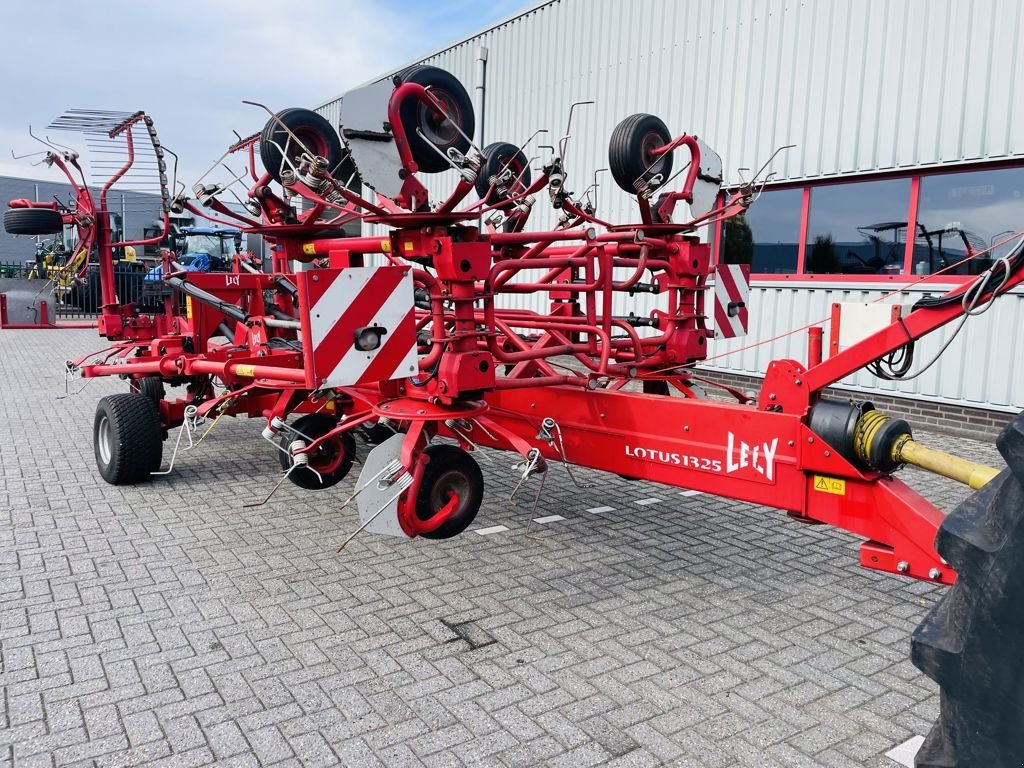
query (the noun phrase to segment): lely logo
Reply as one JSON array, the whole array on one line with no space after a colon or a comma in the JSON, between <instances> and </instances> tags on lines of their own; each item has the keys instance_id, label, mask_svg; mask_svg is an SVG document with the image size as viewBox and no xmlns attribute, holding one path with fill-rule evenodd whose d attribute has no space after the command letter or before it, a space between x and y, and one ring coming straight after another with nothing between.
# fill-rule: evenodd
<instances>
[{"instance_id":1,"label":"lely logo","mask_svg":"<svg viewBox=\"0 0 1024 768\"><path fill-rule=\"evenodd\" d=\"M225 274L225 283L226 287L235 286L240 286L240 276L236 274Z\"/></svg>"},{"instance_id":2,"label":"lely logo","mask_svg":"<svg viewBox=\"0 0 1024 768\"><path fill-rule=\"evenodd\" d=\"M774 473L775 457L778 445L778 438L774 438L769 442L764 442L749 444L742 440L737 440L736 436L730 431L727 436L726 461L726 473L730 474L748 468L761 475L768 481L774 481Z\"/></svg>"}]
</instances>

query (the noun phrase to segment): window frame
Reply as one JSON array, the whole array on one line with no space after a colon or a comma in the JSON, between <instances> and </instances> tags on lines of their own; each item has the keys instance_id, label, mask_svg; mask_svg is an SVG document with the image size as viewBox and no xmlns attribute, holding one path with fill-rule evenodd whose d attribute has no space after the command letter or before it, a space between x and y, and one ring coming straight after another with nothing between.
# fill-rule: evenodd
<instances>
[{"instance_id":1,"label":"window frame","mask_svg":"<svg viewBox=\"0 0 1024 768\"><path fill-rule=\"evenodd\" d=\"M881 172L780 183L766 186L764 191L802 189L800 223L796 273L751 273L751 280L760 282L819 283L885 283L913 281L949 284L970 281L974 276L944 274L912 275L912 266L915 238L906 238L902 273L894 275L863 275L806 273L807 240L812 193L815 188L866 182L910 179L910 188L906 219L908 232L916 232L922 179L934 176L983 171L994 171L1024 167L1024 161L1018 158L1005 161L930 167L926 169L915 169L913 173L902 171ZM714 230L711 234L715 247L715 261L717 265L722 245L722 220L714 224ZM736 188L729 188L726 194L731 194Z\"/></svg>"}]
</instances>

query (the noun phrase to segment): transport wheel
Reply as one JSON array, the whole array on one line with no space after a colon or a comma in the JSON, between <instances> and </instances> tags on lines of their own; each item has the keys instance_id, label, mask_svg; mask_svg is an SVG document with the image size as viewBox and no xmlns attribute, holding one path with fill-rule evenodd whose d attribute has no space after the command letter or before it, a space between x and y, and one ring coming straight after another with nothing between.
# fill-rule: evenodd
<instances>
[{"instance_id":1,"label":"transport wheel","mask_svg":"<svg viewBox=\"0 0 1024 768\"><path fill-rule=\"evenodd\" d=\"M637 193L636 182L646 182L659 173L665 181L671 174L673 162L671 153L655 157L652 151L669 143L673 137L663 121L654 115L639 113L627 117L617 125L612 134L609 145L609 168L614 179L620 188L631 194Z\"/></svg>"},{"instance_id":2,"label":"transport wheel","mask_svg":"<svg viewBox=\"0 0 1024 768\"><path fill-rule=\"evenodd\" d=\"M105 396L99 401L94 421L94 451L100 475L109 483L116 485L132 484L150 479L150 473L159 469L162 458L163 433L157 408L149 397L136 393L124 393Z\"/></svg>"},{"instance_id":3,"label":"transport wheel","mask_svg":"<svg viewBox=\"0 0 1024 768\"><path fill-rule=\"evenodd\" d=\"M957 570L957 579L912 635L912 661L940 686L940 714L916 757L918 768L947 768L953 766L981 766L999 768L1024 765L1024 611L1020 610L1024 599L1024 416L1018 415L999 437L996 443L1009 468L961 504L941 525L936 541L937 552Z\"/></svg>"},{"instance_id":4,"label":"transport wheel","mask_svg":"<svg viewBox=\"0 0 1024 768\"><path fill-rule=\"evenodd\" d=\"M294 141L289 142L289 131L315 154L326 159L334 177L345 181L354 170L343 149L339 135L327 119L312 110L301 108L289 108L277 113L276 118L268 120L261 134L259 144L261 161L266 169L276 181L280 182L282 170L289 170L290 166L283 160L282 149L287 149L287 157L294 164L303 151Z\"/></svg>"},{"instance_id":5,"label":"transport wheel","mask_svg":"<svg viewBox=\"0 0 1024 768\"><path fill-rule=\"evenodd\" d=\"M400 119L414 159L421 172L434 173L448 170L450 166L437 150L443 153L452 146L463 154L469 150L470 143L462 134L472 138L475 130L475 118L471 99L460 81L450 73L437 67L418 65L406 69L397 76L401 83L412 82L424 86L443 105L445 113L461 128L461 133L438 112L417 99L406 99L400 108ZM417 129L423 132L423 138L417 133Z\"/></svg>"},{"instance_id":6,"label":"transport wheel","mask_svg":"<svg viewBox=\"0 0 1024 768\"><path fill-rule=\"evenodd\" d=\"M144 377L130 380L130 386L131 392L144 395L153 401L157 403L164 399L166 393L164 385L161 379L157 377Z\"/></svg>"},{"instance_id":7,"label":"transport wheel","mask_svg":"<svg viewBox=\"0 0 1024 768\"><path fill-rule=\"evenodd\" d=\"M528 188L532 180L528 160L523 152L515 145L505 142L495 142L483 149L484 161L475 185L478 196L488 205L495 205L521 193ZM501 174L506 170L510 171L513 179L519 179L510 186L508 195L491 188L491 177Z\"/></svg>"},{"instance_id":8,"label":"transport wheel","mask_svg":"<svg viewBox=\"0 0 1024 768\"><path fill-rule=\"evenodd\" d=\"M62 217L59 212L51 209L10 209L4 212L3 220L5 231L10 234L31 235L43 235L61 233L63 225Z\"/></svg>"},{"instance_id":9,"label":"transport wheel","mask_svg":"<svg viewBox=\"0 0 1024 768\"><path fill-rule=\"evenodd\" d=\"M312 468L316 473L303 466L295 468L288 476L292 483L309 490L318 490L328 488L335 485L343 479L351 469L356 451L355 441L351 434L345 432L326 441L310 454L308 467ZM291 427L312 440L326 434L338 425L338 419L325 414L307 414L296 420ZM286 431L280 437L279 444L285 451L278 453L282 469L287 470L292 467L293 461L290 451L290 445L297 438L292 432Z\"/></svg>"},{"instance_id":10,"label":"transport wheel","mask_svg":"<svg viewBox=\"0 0 1024 768\"><path fill-rule=\"evenodd\" d=\"M484 483L482 473L478 464L467 452L455 446L446 444L433 444L424 449L430 460L425 469L416 504L417 516L422 520L429 519L448 503L453 493L459 497L458 506L449 519L435 531L422 534L425 539L447 539L462 533L474 520L482 503Z\"/></svg>"}]
</instances>

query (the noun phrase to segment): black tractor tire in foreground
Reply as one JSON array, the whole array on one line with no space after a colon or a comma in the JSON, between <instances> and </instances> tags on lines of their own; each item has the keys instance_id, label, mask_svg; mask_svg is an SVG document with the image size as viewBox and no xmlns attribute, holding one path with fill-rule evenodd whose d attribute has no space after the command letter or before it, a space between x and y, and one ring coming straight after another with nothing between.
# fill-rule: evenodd
<instances>
[{"instance_id":1,"label":"black tractor tire in foreground","mask_svg":"<svg viewBox=\"0 0 1024 768\"><path fill-rule=\"evenodd\" d=\"M399 73L397 80L401 83L411 82L423 86L440 102L451 121L447 120L435 110L418 99L411 98L404 100L399 109L400 118L413 158L422 173L436 173L450 169L443 153L452 147L464 154L469 150L470 142L463 135L473 138L475 130L475 116L471 98L462 83L453 75L445 70L427 65L415 65Z\"/></svg>"},{"instance_id":2,"label":"black tractor tire in foreground","mask_svg":"<svg viewBox=\"0 0 1024 768\"><path fill-rule=\"evenodd\" d=\"M123 485L149 480L152 472L159 469L162 458L163 433L157 408L153 400L145 395L136 393L124 393L105 396L99 401L94 420L94 448L97 465L101 476L110 484Z\"/></svg>"},{"instance_id":3,"label":"black tractor tire in foreground","mask_svg":"<svg viewBox=\"0 0 1024 768\"><path fill-rule=\"evenodd\" d=\"M936 540L937 551L956 571L959 577L912 635L912 662L940 686L940 715L916 757L917 768L1004 768L1024 766L1024 415L1018 415L997 440L997 445L1009 468L961 504L942 524Z\"/></svg>"},{"instance_id":4,"label":"black tractor tire in foreground","mask_svg":"<svg viewBox=\"0 0 1024 768\"><path fill-rule=\"evenodd\" d=\"M345 478L351 469L356 453L356 442L350 431L327 440L309 455L308 465L294 468L287 477L292 483L308 490L319 490L332 487ZM325 414L307 414L297 419L291 426L302 435L309 439L308 443L326 434L338 426L338 418ZM292 431L283 431L279 440L280 447L279 458L282 469L289 470L294 460L290 451L291 443L298 438Z\"/></svg>"},{"instance_id":5,"label":"black tractor tire in foreground","mask_svg":"<svg viewBox=\"0 0 1024 768\"><path fill-rule=\"evenodd\" d=\"M656 116L639 112L626 118L615 127L609 142L609 168L614 180L620 188L631 194L637 193L637 182L648 183L655 175L661 175L663 184L671 175L673 163L672 153L655 156L652 151L669 143L673 137L664 122Z\"/></svg>"},{"instance_id":6,"label":"black tractor tire in foreground","mask_svg":"<svg viewBox=\"0 0 1024 768\"><path fill-rule=\"evenodd\" d=\"M27 208L18 208L5 211L3 217L4 229L8 234L17 235L46 235L59 233L62 231L63 223L61 214L57 210L39 208L35 209Z\"/></svg>"}]
</instances>

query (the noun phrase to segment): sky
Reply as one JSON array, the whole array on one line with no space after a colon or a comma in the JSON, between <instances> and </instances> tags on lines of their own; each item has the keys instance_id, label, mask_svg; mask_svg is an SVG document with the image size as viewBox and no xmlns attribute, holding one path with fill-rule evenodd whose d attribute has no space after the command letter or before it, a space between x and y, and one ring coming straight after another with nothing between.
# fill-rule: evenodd
<instances>
[{"instance_id":1,"label":"sky","mask_svg":"<svg viewBox=\"0 0 1024 768\"><path fill-rule=\"evenodd\" d=\"M296 106L314 106L364 82L458 40L529 5L528 0L438 0L430 3L413 0L304 0L290 3L265 0L134 0L93 0L81 3L56 0L5 3L0 50L0 174L57 180L59 171L31 164L40 158L12 159L11 150L19 155L45 149L30 138L26 128L31 124L37 133L67 108L144 110L153 117L161 142L180 155L179 178L189 186L234 140L233 130L246 137L262 128L267 114L240 102L245 99L266 103L276 110ZM58 142L86 149L78 134L50 134Z\"/></svg>"}]
</instances>

